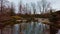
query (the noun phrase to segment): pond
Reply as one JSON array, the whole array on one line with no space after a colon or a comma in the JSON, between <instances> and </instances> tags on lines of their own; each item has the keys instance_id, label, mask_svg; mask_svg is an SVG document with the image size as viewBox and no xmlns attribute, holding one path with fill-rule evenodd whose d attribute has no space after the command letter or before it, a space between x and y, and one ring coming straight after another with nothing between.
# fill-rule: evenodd
<instances>
[{"instance_id":1,"label":"pond","mask_svg":"<svg viewBox=\"0 0 60 34\"><path fill-rule=\"evenodd\" d=\"M14 27L14 34L49 34L49 25L44 24L40 22L30 22L28 23L24 23L16 24Z\"/></svg>"}]
</instances>

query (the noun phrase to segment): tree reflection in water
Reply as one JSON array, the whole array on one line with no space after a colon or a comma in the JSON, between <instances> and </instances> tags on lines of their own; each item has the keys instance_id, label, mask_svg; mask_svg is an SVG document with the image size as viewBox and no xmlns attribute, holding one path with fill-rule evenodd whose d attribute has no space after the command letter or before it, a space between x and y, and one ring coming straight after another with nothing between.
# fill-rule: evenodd
<instances>
[{"instance_id":1,"label":"tree reflection in water","mask_svg":"<svg viewBox=\"0 0 60 34\"><path fill-rule=\"evenodd\" d=\"M21 27L21 32L24 34L46 34L46 32L48 25L43 24L40 22L31 22L29 23L23 23L19 24L22 26L19 28L18 26L18 31L20 30ZM16 30L14 31L18 32ZM18 34L19 33L17 33L17 34Z\"/></svg>"}]
</instances>

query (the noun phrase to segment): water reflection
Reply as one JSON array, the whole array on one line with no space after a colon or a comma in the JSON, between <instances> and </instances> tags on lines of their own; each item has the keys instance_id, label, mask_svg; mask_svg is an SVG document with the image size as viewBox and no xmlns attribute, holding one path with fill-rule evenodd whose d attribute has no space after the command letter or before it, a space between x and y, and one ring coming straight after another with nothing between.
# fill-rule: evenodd
<instances>
[{"instance_id":1,"label":"water reflection","mask_svg":"<svg viewBox=\"0 0 60 34\"><path fill-rule=\"evenodd\" d=\"M19 34L19 24L15 24L13 28L14 30L13 34Z\"/></svg>"},{"instance_id":2,"label":"water reflection","mask_svg":"<svg viewBox=\"0 0 60 34\"><path fill-rule=\"evenodd\" d=\"M16 32L17 32L17 34L21 33L22 32L23 34L46 34L46 31L48 29L48 25L44 24L40 22L28 22L28 23L20 23L20 25L18 26L16 25L17 27L16 28L15 31L16 31L15 33L16 34ZM17 32L17 30L20 32ZM20 31L19 31L20 30Z\"/></svg>"}]
</instances>

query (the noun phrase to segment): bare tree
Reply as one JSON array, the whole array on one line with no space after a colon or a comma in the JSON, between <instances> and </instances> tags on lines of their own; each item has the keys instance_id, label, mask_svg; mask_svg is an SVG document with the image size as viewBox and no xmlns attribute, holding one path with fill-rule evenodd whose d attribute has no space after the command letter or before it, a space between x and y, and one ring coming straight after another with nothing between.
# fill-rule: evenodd
<instances>
[{"instance_id":1,"label":"bare tree","mask_svg":"<svg viewBox=\"0 0 60 34\"><path fill-rule=\"evenodd\" d=\"M33 9L33 14L36 14L36 4L35 3L31 3L31 5Z\"/></svg>"},{"instance_id":2,"label":"bare tree","mask_svg":"<svg viewBox=\"0 0 60 34\"><path fill-rule=\"evenodd\" d=\"M37 2L39 9L41 13L46 13L49 9L50 11L50 3L45 0L43 0L38 2Z\"/></svg>"},{"instance_id":3,"label":"bare tree","mask_svg":"<svg viewBox=\"0 0 60 34\"><path fill-rule=\"evenodd\" d=\"M9 1L5 0L0 0L0 6L1 10L0 11L2 12L4 7L8 6Z\"/></svg>"},{"instance_id":4,"label":"bare tree","mask_svg":"<svg viewBox=\"0 0 60 34\"><path fill-rule=\"evenodd\" d=\"M14 14L15 9L14 8L14 4L9 2L8 0L0 0L1 4L0 2L0 14L3 15L7 16L8 15L9 16Z\"/></svg>"},{"instance_id":5,"label":"bare tree","mask_svg":"<svg viewBox=\"0 0 60 34\"><path fill-rule=\"evenodd\" d=\"M42 11L41 7L40 2L37 2L37 6L39 7L40 13L42 12L41 9Z\"/></svg>"},{"instance_id":6,"label":"bare tree","mask_svg":"<svg viewBox=\"0 0 60 34\"><path fill-rule=\"evenodd\" d=\"M22 0L21 0L19 4L19 13L22 14Z\"/></svg>"},{"instance_id":7,"label":"bare tree","mask_svg":"<svg viewBox=\"0 0 60 34\"><path fill-rule=\"evenodd\" d=\"M30 6L29 14L31 14L31 8Z\"/></svg>"},{"instance_id":8,"label":"bare tree","mask_svg":"<svg viewBox=\"0 0 60 34\"><path fill-rule=\"evenodd\" d=\"M15 7L13 1L11 4L10 12L11 16L14 16L15 14Z\"/></svg>"},{"instance_id":9,"label":"bare tree","mask_svg":"<svg viewBox=\"0 0 60 34\"><path fill-rule=\"evenodd\" d=\"M20 1L19 8L19 13L22 14L29 14L30 12L30 7L28 3L24 4L23 5L22 1Z\"/></svg>"},{"instance_id":10,"label":"bare tree","mask_svg":"<svg viewBox=\"0 0 60 34\"><path fill-rule=\"evenodd\" d=\"M30 10L29 12L30 8L30 7L28 3L26 3L26 14L29 14Z\"/></svg>"}]
</instances>

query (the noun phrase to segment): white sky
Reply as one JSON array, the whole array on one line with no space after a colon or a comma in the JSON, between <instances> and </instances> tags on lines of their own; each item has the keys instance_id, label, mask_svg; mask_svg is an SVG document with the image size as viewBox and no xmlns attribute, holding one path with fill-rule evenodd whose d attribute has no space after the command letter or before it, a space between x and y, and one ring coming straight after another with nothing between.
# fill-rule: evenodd
<instances>
[{"instance_id":1,"label":"white sky","mask_svg":"<svg viewBox=\"0 0 60 34\"><path fill-rule=\"evenodd\" d=\"M48 0L46 1L50 2L53 9L60 10L60 0ZM24 4L25 3L36 2L40 0L22 0ZM17 6L19 1L21 0L9 0L10 2L14 2L16 5Z\"/></svg>"}]
</instances>

